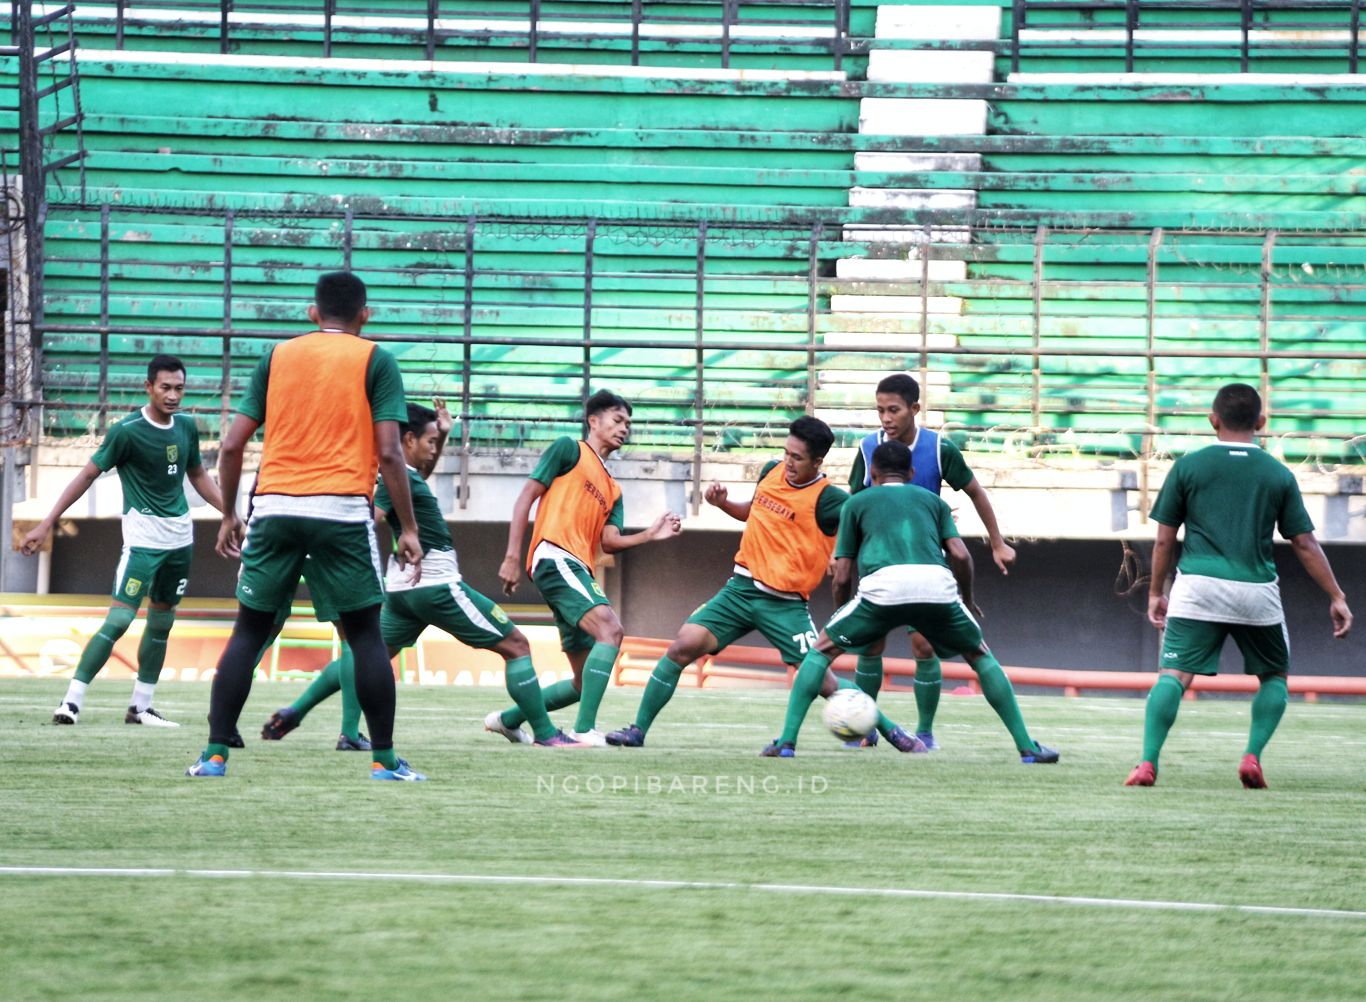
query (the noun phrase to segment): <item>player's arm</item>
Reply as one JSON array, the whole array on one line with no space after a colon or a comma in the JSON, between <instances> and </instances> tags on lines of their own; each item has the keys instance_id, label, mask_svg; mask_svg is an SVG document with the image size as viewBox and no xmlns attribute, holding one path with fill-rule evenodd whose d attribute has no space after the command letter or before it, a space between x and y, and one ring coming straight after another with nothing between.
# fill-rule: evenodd
<instances>
[{"instance_id":1,"label":"player's arm","mask_svg":"<svg viewBox=\"0 0 1366 1002\"><path fill-rule=\"evenodd\" d=\"M1168 602L1165 592L1166 583L1172 572L1177 538L1177 526L1159 523L1152 558L1148 606L1148 617L1151 624L1160 629L1165 628Z\"/></svg>"},{"instance_id":2,"label":"player's arm","mask_svg":"<svg viewBox=\"0 0 1366 1002\"><path fill-rule=\"evenodd\" d=\"M681 517L674 512L665 512L658 516L649 528L637 533L627 534L622 531L623 519L622 502L618 499L602 531L601 544L604 553L613 554L655 541L672 538L681 532Z\"/></svg>"},{"instance_id":3,"label":"player's arm","mask_svg":"<svg viewBox=\"0 0 1366 1002\"><path fill-rule=\"evenodd\" d=\"M718 482L714 482L705 490L704 499L707 503L720 509L731 517L742 522L747 521L752 507L752 500L743 502L736 502L728 498L728 488Z\"/></svg>"},{"instance_id":4,"label":"player's arm","mask_svg":"<svg viewBox=\"0 0 1366 1002\"><path fill-rule=\"evenodd\" d=\"M221 513L223 509L223 501L219 486L202 464L187 471L187 477L199 495L210 505Z\"/></svg>"},{"instance_id":5,"label":"player's arm","mask_svg":"<svg viewBox=\"0 0 1366 1002\"><path fill-rule=\"evenodd\" d=\"M961 538L954 536L941 540L950 569L957 583L962 603L977 617L982 618L981 610L976 606L973 594L974 564L970 553Z\"/></svg>"},{"instance_id":6,"label":"player's arm","mask_svg":"<svg viewBox=\"0 0 1366 1002\"><path fill-rule=\"evenodd\" d=\"M855 563L853 559L848 557L838 557L833 560L832 597L836 610L841 607L849 601L853 594Z\"/></svg>"},{"instance_id":7,"label":"player's arm","mask_svg":"<svg viewBox=\"0 0 1366 1002\"><path fill-rule=\"evenodd\" d=\"M992 552L993 560L1003 574L1008 574L1016 558L1016 551L1004 539L999 528L989 496L975 477L961 489L968 496L987 532Z\"/></svg>"},{"instance_id":8,"label":"player's arm","mask_svg":"<svg viewBox=\"0 0 1366 1002\"><path fill-rule=\"evenodd\" d=\"M400 567L412 566L411 582L416 583L420 580L422 552L413 510L406 465L401 446L398 421L382 420L373 423L374 442L381 475L388 491L392 510L401 525L395 548Z\"/></svg>"},{"instance_id":9,"label":"player's arm","mask_svg":"<svg viewBox=\"0 0 1366 1002\"><path fill-rule=\"evenodd\" d=\"M1348 635L1352 622L1352 615L1345 598L1345 594L1337 583L1333 570L1313 531L1296 534L1290 540L1295 555L1312 579L1330 599L1330 611L1334 637L1340 639Z\"/></svg>"},{"instance_id":10,"label":"player's arm","mask_svg":"<svg viewBox=\"0 0 1366 1002\"><path fill-rule=\"evenodd\" d=\"M861 446L857 451L852 465L849 483L849 493L854 495L866 487L866 469Z\"/></svg>"},{"instance_id":11,"label":"player's arm","mask_svg":"<svg viewBox=\"0 0 1366 1002\"><path fill-rule=\"evenodd\" d=\"M453 427L453 419L447 407L443 398L437 397L433 399L433 409L436 414L436 423L438 434L436 445L432 460L423 467L419 472L423 479L429 478L434 471L436 465L442 455L450 432Z\"/></svg>"},{"instance_id":12,"label":"player's arm","mask_svg":"<svg viewBox=\"0 0 1366 1002\"><path fill-rule=\"evenodd\" d=\"M81 497L104 471L93 463L88 461L63 490L49 514L25 536L19 549L26 555L32 555L37 552L60 517Z\"/></svg>"},{"instance_id":13,"label":"player's arm","mask_svg":"<svg viewBox=\"0 0 1366 1002\"><path fill-rule=\"evenodd\" d=\"M238 412L221 443L217 467L222 518L215 548L219 555L228 558L240 558L240 546L246 530L237 514L236 506L246 445L261 423L253 418Z\"/></svg>"},{"instance_id":14,"label":"player's arm","mask_svg":"<svg viewBox=\"0 0 1366 1002\"><path fill-rule=\"evenodd\" d=\"M531 510L538 500L547 493L549 486L536 479L528 479L515 502L509 526L506 552L498 573L505 595L512 595L520 582L522 574L522 553Z\"/></svg>"}]
</instances>

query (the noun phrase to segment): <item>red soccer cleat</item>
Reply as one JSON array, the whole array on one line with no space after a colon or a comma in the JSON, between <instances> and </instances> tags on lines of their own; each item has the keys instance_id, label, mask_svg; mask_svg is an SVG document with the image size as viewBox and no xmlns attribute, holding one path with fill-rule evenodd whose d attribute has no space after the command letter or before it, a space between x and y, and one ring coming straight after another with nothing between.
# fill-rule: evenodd
<instances>
[{"instance_id":1,"label":"red soccer cleat","mask_svg":"<svg viewBox=\"0 0 1366 1002\"><path fill-rule=\"evenodd\" d=\"M1239 769L1239 778L1244 788L1251 789L1266 789L1267 785L1257 756L1249 753L1242 758Z\"/></svg>"},{"instance_id":2,"label":"red soccer cleat","mask_svg":"<svg viewBox=\"0 0 1366 1002\"><path fill-rule=\"evenodd\" d=\"M1143 761L1135 767L1125 782L1125 786L1141 786L1150 787L1155 785L1156 779L1156 769L1153 763L1148 761Z\"/></svg>"}]
</instances>

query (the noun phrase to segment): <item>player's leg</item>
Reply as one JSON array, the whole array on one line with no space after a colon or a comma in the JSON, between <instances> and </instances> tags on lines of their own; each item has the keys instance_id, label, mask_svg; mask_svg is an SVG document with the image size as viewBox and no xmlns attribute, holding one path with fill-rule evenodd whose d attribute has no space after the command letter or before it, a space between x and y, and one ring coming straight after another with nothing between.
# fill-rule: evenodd
<instances>
[{"instance_id":1,"label":"player's leg","mask_svg":"<svg viewBox=\"0 0 1366 1002\"><path fill-rule=\"evenodd\" d=\"M578 623L578 628L593 638L593 645L584 659L581 675L581 697L573 734L576 738L587 739L596 744L599 734L596 728L597 713L619 655L624 631L615 611L608 604L599 604L587 611Z\"/></svg>"},{"instance_id":2,"label":"player's leg","mask_svg":"<svg viewBox=\"0 0 1366 1002\"><path fill-rule=\"evenodd\" d=\"M1146 704L1142 758L1126 781L1126 785L1149 786L1154 784L1158 773L1160 752L1176 719L1182 699L1195 674L1217 674L1220 650L1227 634L1227 627L1222 624L1198 621L1169 616L1163 636L1162 647L1159 657L1160 675L1149 693Z\"/></svg>"},{"instance_id":3,"label":"player's leg","mask_svg":"<svg viewBox=\"0 0 1366 1002\"><path fill-rule=\"evenodd\" d=\"M1260 757L1283 717L1288 701L1289 640L1284 623L1265 626L1235 626L1230 631L1244 658L1246 672L1259 678L1259 690L1252 702L1249 738L1239 769L1239 777L1244 787L1259 789L1267 786L1261 767Z\"/></svg>"},{"instance_id":4,"label":"player's leg","mask_svg":"<svg viewBox=\"0 0 1366 1002\"><path fill-rule=\"evenodd\" d=\"M933 734L933 726L939 703L942 689L942 666L932 644L919 632L912 632L910 636L912 651L916 665L914 681L914 693L918 714L916 734L930 750L935 750L940 747Z\"/></svg>"},{"instance_id":5,"label":"player's leg","mask_svg":"<svg viewBox=\"0 0 1366 1002\"><path fill-rule=\"evenodd\" d=\"M876 700L884 677L883 657L886 641L883 637L858 652L855 679L857 687Z\"/></svg>"},{"instance_id":6,"label":"player's leg","mask_svg":"<svg viewBox=\"0 0 1366 1002\"><path fill-rule=\"evenodd\" d=\"M53 715L53 724L73 724L77 722L87 688L109 659L117 642L128 630L146 593L155 567L153 561L157 551L124 547L115 572L111 605L104 621L83 649L65 695Z\"/></svg>"},{"instance_id":7,"label":"player's leg","mask_svg":"<svg viewBox=\"0 0 1366 1002\"><path fill-rule=\"evenodd\" d=\"M156 567L148 590L149 600L148 612L138 653L138 670L129 707L124 723L166 727L179 726L161 715L152 705L154 692L164 666L169 636L176 617L176 609L186 590L192 559L192 546L159 552Z\"/></svg>"},{"instance_id":8,"label":"player's leg","mask_svg":"<svg viewBox=\"0 0 1366 1002\"><path fill-rule=\"evenodd\" d=\"M606 735L607 744L624 747L641 747L655 719L672 697L682 673L689 664L708 654L724 648L734 637L722 641L706 627L690 619L680 629L670 646L657 662L647 682L633 723L622 729Z\"/></svg>"}]
</instances>

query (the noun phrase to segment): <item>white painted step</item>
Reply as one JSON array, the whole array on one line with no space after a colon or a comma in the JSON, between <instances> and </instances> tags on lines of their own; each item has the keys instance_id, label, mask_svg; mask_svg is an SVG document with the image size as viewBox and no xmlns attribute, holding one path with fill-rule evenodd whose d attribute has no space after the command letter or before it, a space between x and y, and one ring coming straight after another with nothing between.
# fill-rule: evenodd
<instances>
[{"instance_id":1,"label":"white painted step","mask_svg":"<svg viewBox=\"0 0 1366 1002\"><path fill-rule=\"evenodd\" d=\"M982 155L972 153L942 152L861 152L855 154L854 170L872 170L890 172L917 172L940 171L980 172L982 168Z\"/></svg>"},{"instance_id":2,"label":"white painted step","mask_svg":"<svg viewBox=\"0 0 1366 1002\"><path fill-rule=\"evenodd\" d=\"M878 7L875 34L878 38L916 39L959 39L994 40L1000 37L1001 23L1001 9L995 6L932 5L903 6L884 5Z\"/></svg>"},{"instance_id":3,"label":"white painted step","mask_svg":"<svg viewBox=\"0 0 1366 1002\"><path fill-rule=\"evenodd\" d=\"M838 294L830 297L831 312L847 312L869 314L879 314L893 316L907 314L919 316L926 301L924 297L900 295L846 295ZM956 316L962 314L963 299L956 297L940 297L930 296L928 300L928 313L932 316Z\"/></svg>"},{"instance_id":4,"label":"white painted step","mask_svg":"<svg viewBox=\"0 0 1366 1002\"><path fill-rule=\"evenodd\" d=\"M874 49L869 55L867 67L867 80L875 82L944 83L992 83L995 79L995 54L990 51L958 51Z\"/></svg>"},{"instance_id":5,"label":"white painted step","mask_svg":"<svg viewBox=\"0 0 1366 1002\"><path fill-rule=\"evenodd\" d=\"M968 189L924 189L870 188L857 186L849 189L849 205L855 207L952 210L973 209L977 206L977 191Z\"/></svg>"},{"instance_id":6,"label":"white painted step","mask_svg":"<svg viewBox=\"0 0 1366 1002\"><path fill-rule=\"evenodd\" d=\"M885 135L981 135L986 133L987 113L987 102L982 100L961 99L879 98L863 98L860 103L859 133Z\"/></svg>"},{"instance_id":7,"label":"white painted step","mask_svg":"<svg viewBox=\"0 0 1366 1002\"><path fill-rule=\"evenodd\" d=\"M918 256L902 258L848 258L836 260L836 277L844 280L861 281L918 282L923 278L923 264ZM929 280L934 281L953 281L967 279L967 264L963 261L934 259L929 262Z\"/></svg>"}]
</instances>

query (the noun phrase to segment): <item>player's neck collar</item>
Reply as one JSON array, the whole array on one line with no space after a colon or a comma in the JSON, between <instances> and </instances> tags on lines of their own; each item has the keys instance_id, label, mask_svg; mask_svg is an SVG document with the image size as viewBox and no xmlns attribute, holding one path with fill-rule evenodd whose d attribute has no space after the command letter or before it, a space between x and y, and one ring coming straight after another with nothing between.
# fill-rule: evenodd
<instances>
[{"instance_id":1,"label":"player's neck collar","mask_svg":"<svg viewBox=\"0 0 1366 1002\"><path fill-rule=\"evenodd\" d=\"M169 421L163 424L155 420L150 411L150 405L145 404L141 409L141 413L144 419L150 424L157 428L165 430L173 428L175 423L174 415L171 415Z\"/></svg>"},{"instance_id":2,"label":"player's neck collar","mask_svg":"<svg viewBox=\"0 0 1366 1002\"><path fill-rule=\"evenodd\" d=\"M800 484L794 483L784 474L784 480L787 485L795 489L803 489L812 485L825 478L826 474L822 472L818 472L815 477L808 481Z\"/></svg>"}]
</instances>

